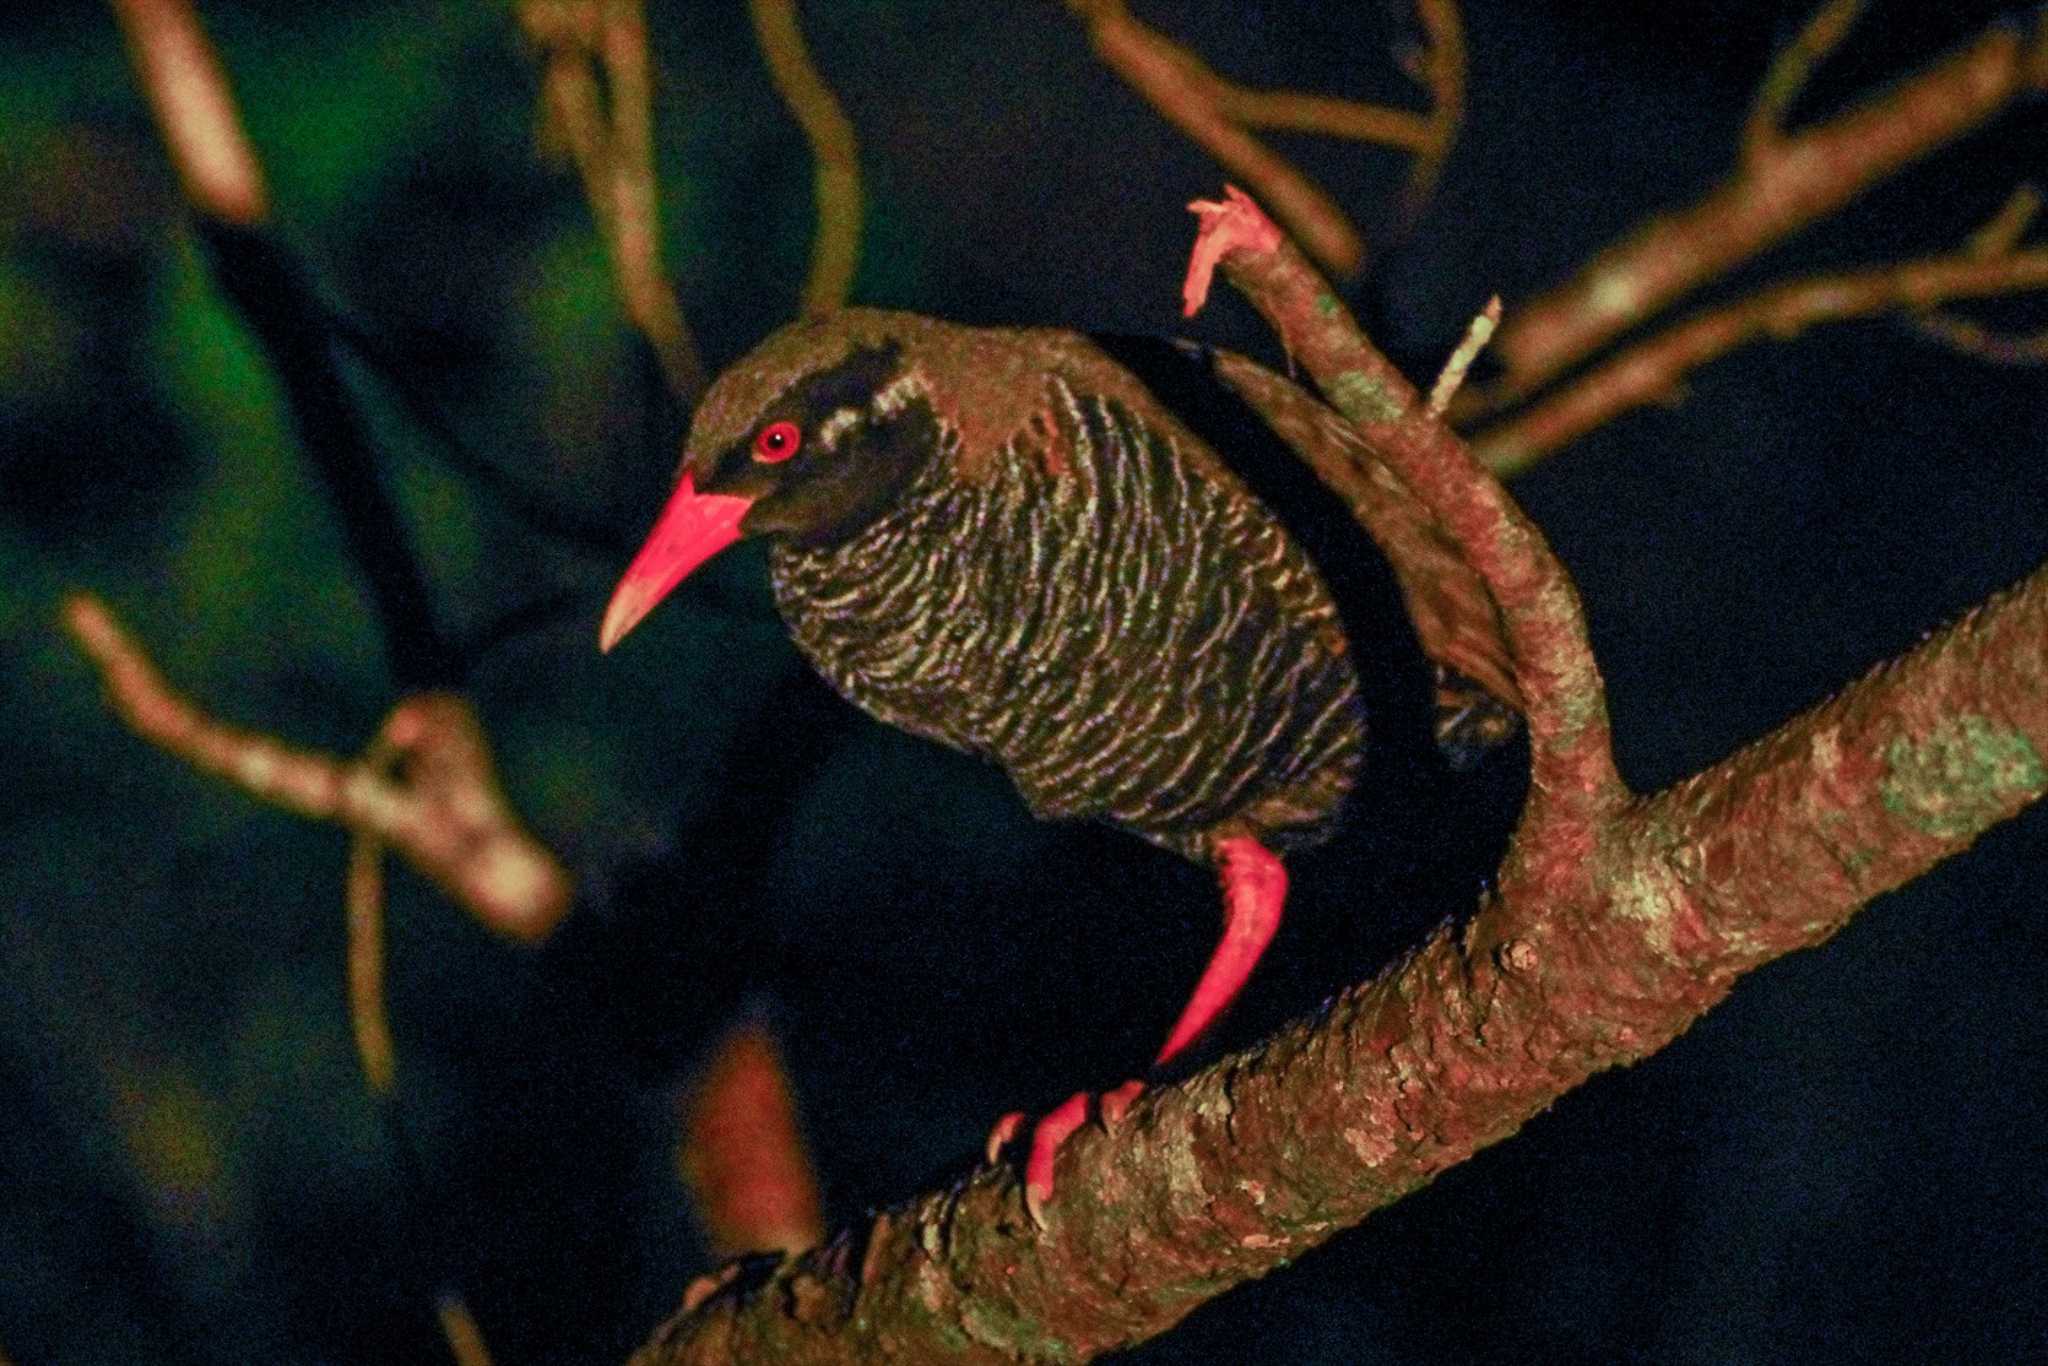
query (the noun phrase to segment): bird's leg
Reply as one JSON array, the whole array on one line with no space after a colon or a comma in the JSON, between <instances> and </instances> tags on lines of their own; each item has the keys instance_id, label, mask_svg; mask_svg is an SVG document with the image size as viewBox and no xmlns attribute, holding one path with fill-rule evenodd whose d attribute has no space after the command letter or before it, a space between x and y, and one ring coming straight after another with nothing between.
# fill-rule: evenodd
<instances>
[{"instance_id":1,"label":"bird's leg","mask_svg":"<svg viewBox=\"0 0 2048 1366\"><path fill-rule=\"evenodd\" d=\"M1171 1060L1199 1036L1232 1001L1248 977L1278 928L1289 882L1279 858L1252 837L1237 836L1214 841L1224 899L1225 924L1221 939L1179 1018L1153 1064L1155 1068Z\"/></svg>"},{"instance_id":2,"label":"bird's leg","mask_svg":"<svg viewBox=\"0 0 2048 1366\"><path fill-rule=\"evenodd\" d=\"M1219 943L1153 1066L1157 1068L1184 1050L1234 999L1278 928L1288 884L1280 859L1251 837L1217 839L1215 849L1224 897L1225 927ZM1092 1092L1079 1091L1041 1118L1035 1126L1025 1169L1025 1203L1034 1222L1043 1225L1042 1211L1054 1191L1053 1170L1060 1144L1087 1121ZM1144 1089L1143 1082L1134 1079L1101 1095L1100 1110L1105 1125L1115 1126ZM1021 1130L1026 1115L1013 1111L1000 1118L987 1139L987 1157L992 1163Z\"/></svg>"}]
</instances>

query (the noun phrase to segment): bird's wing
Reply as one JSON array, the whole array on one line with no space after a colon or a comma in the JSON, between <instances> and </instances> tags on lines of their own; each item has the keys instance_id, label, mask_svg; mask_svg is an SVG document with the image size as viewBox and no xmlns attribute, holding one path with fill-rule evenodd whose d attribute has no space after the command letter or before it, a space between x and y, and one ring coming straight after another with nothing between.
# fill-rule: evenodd
<instances>
[{"instance_id":1,"label":"bird's wing","mask_svg":"<svg viewBox=\"0 0 2048 1366\"><path fill-rule=\"evenodd\" d=\"M1215 375L1262 415L1269 425L1350 508L1390 561L1423 651L1438 665L1475 683L1496 701L1519 713L1523 705L1495 607L1485 585L1409 487L1375 453L1353 426L1302 387L1241 355L1219 350L1212 352Z\"/></svg>"}]
</instances>

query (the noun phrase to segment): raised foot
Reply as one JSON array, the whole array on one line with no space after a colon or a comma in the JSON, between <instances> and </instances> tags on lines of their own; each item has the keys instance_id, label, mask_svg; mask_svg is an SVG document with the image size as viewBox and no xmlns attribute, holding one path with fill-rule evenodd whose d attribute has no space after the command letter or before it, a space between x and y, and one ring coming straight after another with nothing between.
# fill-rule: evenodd
<instances>
[{"instance_id":1,"label":"raised foot","mask_svg":"<svg viewBox=\"0 0 2048 1366\"><path fill-rule=\"evenodd\" d=\"M1033 1131L1030 1150L1026 1160L1024 1189L1027 1212L1036 1226L1044 1227L1044 1210L1054 1191L1054 1168L1060 1144L1087 1121L1093 1093L1080 1090L1038 1120ZM1113 1129L1122 1122L1132 1104L1144 1091L1144 1083L1134 1079L1100 1095L1099 1114L1106 1128ZM1018 1136L1027 1118L1022 1111L1005 1113L991 1129L984 1152L992 1164Z\"/></svg>"}]
</instances>

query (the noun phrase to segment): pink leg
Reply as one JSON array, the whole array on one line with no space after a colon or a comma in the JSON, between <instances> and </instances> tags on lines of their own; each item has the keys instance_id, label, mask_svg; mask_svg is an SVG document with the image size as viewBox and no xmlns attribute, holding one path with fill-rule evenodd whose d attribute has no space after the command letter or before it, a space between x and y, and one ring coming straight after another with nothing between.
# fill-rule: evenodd
<instances>
[{"instance_id":1,"label":"pink leg","mask_svg":"<svg viewBox=\"0 0 2048 1366\"><path fill-rule=\"evenodd\" d=\"M1236 837L1216 841L1225 906L1225 930L1216 950L1154 1065L1163 1064L1184 1049L1225 1009L1243 985L1277 929L1287 889L1287 876L1278 858L1250 837ZM1082 1090L1037 1121L1025 1167L1025 1200L1033 1222L1043 1225L1043 1208L1053 1194L1055 1162L1060 1144L1087 1121L1091 1093ZM1106 1125L1118 1124L1144 1089L1143 1083L1134 1079L1102 1095L1099 1109ZM1021 1111L1003 1115L991 1131L985 1148L991 1163L1020 1133L1026 1118Z\"/></svg>"},{"instance_id":2,"label":"pink leg","mask_svg":"<svg viewBox=\"0 0 2048 1366\"><path fill-rule=\"evenodd\" d=\"M1215 841L1224 896L1225 926L1221 940L1153 1066L1164 1064L1188 1046L1230 1004L1249 976L1278 927L1288 886L1286 873L1278 857L1250 837L1234 837Z\"/></svg>"}]
</instances>

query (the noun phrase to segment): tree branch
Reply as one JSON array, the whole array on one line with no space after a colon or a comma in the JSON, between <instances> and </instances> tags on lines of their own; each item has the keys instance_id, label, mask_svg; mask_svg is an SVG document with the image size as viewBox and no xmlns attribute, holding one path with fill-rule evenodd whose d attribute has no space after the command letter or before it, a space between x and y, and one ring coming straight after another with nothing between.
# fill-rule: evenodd
<instances>
[{"instance_id":1,"label":"tree branch","mask_svg":"<svg viewBox=\"0 0 2048 1366\"><path fill-rule=\"evenodd\" d=\"M811 144L815 167L817 235L800 311L807 316L821 316L843 306L850 292L858 260L862 220L862 198L855 129L820 74L804 42L793 0L751 0L749 5L760 47L776 87Z\"/></svg>"},{"instance_id":2,"label":"tree branch","mask_svg":"<svg viewBox=\"0 0 2048 1366\"><path fill-rule=\"evenodd\" d=\"M544 936L567 909L571 895L570 880L553 856L520 825L496 782L484 737L467 702L451 694L418 694L404 699L390 712L377 741L401 762L392 774L381 763L352 762L215 720L175 693L102 602L88 594L73 593L64 600L62 623L100 671L110 705L138 735L204 773L227 780L256 799L299 815L373 833L393 846L457 903L497 931L528 940Z\"/></svg>"},{"instance_id":3,"label":"tree branch","mask_svg":"<svg viewBox=\"0 0 2048 1366\"><path fill-rule=\"evenodd\" d=\"M1204 224L1191 259L1187 303L1198 308L1206 272L1219 267L1285 339L1291 351L1373 452L1407 484L1486 585L1497 607L1529 728L1532 750L1531 791L1517 845L1555 819L1581 827L1624 800L1626 793L1614 769L1604 693L1575 588L1539 531L1395 367L1367 341L1344 305L1245 195L1231 187L1227 202L1194 204Z\"/></svg>"},{"instance_id":4,"label":"tree branch","mask_svg":"<svg viewBox=\"0 0 2048 1366\"><path fill-rule=\"evenodd\" d=\"M1518 472L1630 410L1668 399L1690 372L1761 336L1784 340L1818 324L1867 317L1897 309L1923 309L1942 302L2048 288L2048 250L2032 250L1986 259L1952 255L1790 283L1694 318L1634 346L1515 417L1488 428L1474 438L1473 447L1480 460L1502 478Z\"/></svg>"},{"instance_id":5,"label":"tree branch","mask_svg":"<svg viewBox=\"0 0 2048 1366\"><path fill-rule=\"evenodd\" d=\"M1828 0L1809 20L1798 35L1774 59L1758 91L1743 133L1742 158L1746 164L1756 164L1778 153L1784 137L1783 120L1821 62L1845 40L1866 7L1867 0Z\"/></svg>"},{"instance_id":6,"label":"tree branch","mask_svg":"<svg viewBox=\"0 0 2048 1366\"><path fill-rule=\"evenodd\" d=\"M1115 1131L1085 1130L1062 1152L1061 1190L1042 1234L1023 1215L1012 1173L990 1169L896 1207L801 1258L736 1266L706 1301L663 1328L635 1359L639 1366L766 1360L793 1363L1078 1361L1158 1335L1225 1288L1268 1273L1505 1137L1595 1072L1636 1061L1674 1039L1756 965L1831 937L1867 900L1924 872L2048 790L2048 572L2047 567L1827 703L1683 784L1615 816L1595 858L1569 849L1504 882L1461 934L1445 927L1404 960L1308 1019L1176 1086L1149 1092Z\"/></svg>"},{"instance_id":7,"label":"tree branch","mask_svg":"<svg viewBox=\"0 0 2048 1366\"><path fill-rule=\"evenodd\" d=\"M1816 219L1830 213L1902 167L1976 129L2019 96L2048 88L2048 7L1990 27L1978 38L1924 71L1832 121L1776 142L1696 206L1651 221L1593 259L1570 282L1515 309L1494 344L1506 374L1485 398L1494 407L1517 400L1643 319ZM1457 409L1461 417L1482 405L1476 400Z\"/></svg>"},{"instance_id":8,"label":"tree branch","mask_svg":"<svg viewBox=\"0 0 2048 1366\"><path fill-rule=\"evenodd\" d=\"M1323 268L1348 279L1362 269L1366 246L1347 216L1321 189L1247 130L1256 127L1280 128L1401 147L1418 154L1408 193L1411 204L1429 192L1462 116L1463 66L1462 30L1451 0L1427 0L1421 11L1432 42L1424 64L1426 81L1437 103L1429 116L1327 97L1246 89L1217 75L1197 54L1132 16L1122 0L1064 0L1086 27L1098 57L1166 119L1211 155L1231 177L1247 183Z\"/></svg>"},{"instance_id":9,"label":"tree branch","mask_svg":"<svg viewBox=\"0 0 2048 1366\"><path fill-rule=\"evenodd\" d=\"M521 0L518 21L543 53L542 97L546 131L552 141L566 148L578 169L593 216L607 244L624 311L657 358L672 395L684 405L693 403L706 383L702 361L661 260L645 14L640 0ZM595 73L600 66L606 78L602 89Z\"/></svg>"}]
</instances>

